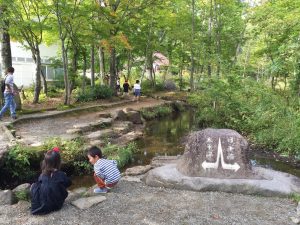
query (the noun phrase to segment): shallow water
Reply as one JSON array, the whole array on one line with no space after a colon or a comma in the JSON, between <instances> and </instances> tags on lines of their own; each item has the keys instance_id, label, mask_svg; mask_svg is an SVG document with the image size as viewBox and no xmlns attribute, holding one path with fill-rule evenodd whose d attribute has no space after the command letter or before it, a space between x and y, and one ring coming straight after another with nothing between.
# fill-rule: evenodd
<instances>
[{"instance_id":1,"label":"shallow water","mask_svg":"<svg viewBox=\"0 0 300 225\"><path fill-rule=\"evenodd\" d=\"M184 154L184 139L191 131L198 130L195 120L195 113L192 109L181 113L173 113L168 117L162 118L147 122L143 137L137 141L138 149L140 149L139 153L134 155L131 164L126 167L129 167L139 165L149 165L153 157L158 156L171 156ZM252 165L257 165L292 174L296 176L300 177L300 170L286 163L255 154L255 156L250 156L250 158ZM93 185L94 183L92 176L85 176L83 177L75 177L73 180L74 186L78 187L87 185Z\"/></svg>"}]
</instances>

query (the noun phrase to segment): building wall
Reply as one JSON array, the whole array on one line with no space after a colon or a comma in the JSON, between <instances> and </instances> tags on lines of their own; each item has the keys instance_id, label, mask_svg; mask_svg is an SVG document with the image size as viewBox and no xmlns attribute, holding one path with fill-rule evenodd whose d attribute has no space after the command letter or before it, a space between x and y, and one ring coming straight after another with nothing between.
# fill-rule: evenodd
<instances>
[{"instance_id":1,"label":"building wall","mask_svg":"<svg viewBox=\"0 0 300 225\"><path fill-rule=\"evenodd\" d=\"M15 67L14 80L17 86L21 86L28 87L34 84L35 80L35 70L36 68L32 56L31 51L26 49L19 43L15 42L11 42L12 62L14 69ZM57 56L58 50L58 45L47 46L43 44L40 47L40 51L42 62L43 70L46 74L47 80L53 80L59 71L60 74L62 70L55 70L50 66L50 62L49 58ZM3 74L3 71L0 73Z\"/></svg>"}]
</instances>

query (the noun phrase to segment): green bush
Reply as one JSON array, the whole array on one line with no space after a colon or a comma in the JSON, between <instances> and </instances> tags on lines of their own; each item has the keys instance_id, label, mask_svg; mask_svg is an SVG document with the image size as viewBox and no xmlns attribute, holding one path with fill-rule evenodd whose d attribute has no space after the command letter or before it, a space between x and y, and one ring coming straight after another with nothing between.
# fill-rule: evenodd
<instances>
[{"instance_id":1,"label":"green bush","mask_svg":"<svg viewBox=\"0 0 300 225\"><path fill-rule=\"evenodd\" d=\"M200 127L232 128L243 134L246 134L254 143L279 152L296 156L300 156L300 152L298 149L300 142L299 136L300 130L300 116L297 110L298 105L292 106L286 99L286 93L283 95L273 90L262 83L259 83L250 78L243 79L237 76L229 76L224 79L211 79L206 81L203 85L204 89L190 96L189 102L198 108L196 117Z\"/></svg>"},{"instance_id":2,"label":"green bush","mask_svg":"<svg viewBox=\"0 0 300 225\"><path fill-rule=\"evenodd\" d=\"M106 146L103 148L102 149L103 154L109 159L112 159L117 161L118 162L118 166L119 168L123 168L126 164L130 162L134 153L137 152L137 147L135 143L129 143L128 145L124 147L120 147L116 145L112 145L110 144Z\"/></svg>"},{"instance_id":3,"label":"green bush","mask_svg":"<svg viewBox=\"0 0 300 225\"><path fill-rule=\"evenodd\" d=\"M5 174L6 178L10 177L13 178L18 178L22 180L30 179L31 178L36 174L31 168L31 164L30 162L32 158L37 158L36 154L38 153L31 148L25 147L21 145L16 145L11 148L10 148L8 152L5 156L3 169L1 169L1 175Z\"/></svg>"},{"instance_id":4,"label":"green bush","mask_svg":"<svg viewBox=\"0 0 300 225\"><path fill-rule=\"evenodd\" d=\"M141 113L144 119L149 120L155 119L156 118L163 117L168 115L173 111L172 107L168 105L169 106L160 106L150 109L152 108L143 109L142 108Z\"/></svg>"},{"instance_id":5,"label":"green bush","mask_svg":"<svg viewBox=\"0 0 300 225\"><path fill-rule=\"evenodd\" d=\"M84 143L83 139L79 138L70 141L68 140L62 140L61 138L57 137L56 138L52 138L45 141L42 147L43 150L46 151L50 150L54 147L59 147L61 151L61 156L63 161L68 162L73 162L83 160L87 159L86 158L84 147Z\"/></svg>"},{"instance_id":6,"label":"green bush","mask_svg":"<svg viewBox=\"0 0 300 225\"><path fill-rule=\"evenodd\" d=\"M30 198L29 193L27 190L22 190L24 191L17 191L15 194L18 201L22 200L23 201L29 201Z\"/></svg>"},{"instance_id":7,"label":"green bush","mask_svg":"<svg viewBox=\"0 0 300 225\"><path fill-rule=\"evenodd\" d=\"M112 97L114 93L112 89L109 87L105 85L95 85L95 88L87 87L84 93L80 88L76 95L76 102L86 102L101 99L108 99Z\"/></svg>"}]
</instances>

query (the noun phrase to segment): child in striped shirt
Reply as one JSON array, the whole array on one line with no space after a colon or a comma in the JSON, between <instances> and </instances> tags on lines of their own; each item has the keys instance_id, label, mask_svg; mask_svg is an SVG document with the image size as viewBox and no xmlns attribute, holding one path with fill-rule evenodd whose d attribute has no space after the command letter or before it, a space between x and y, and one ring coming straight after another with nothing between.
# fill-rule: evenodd
<instances>
[{"instance_id":1,"label":"child in striped shirt","mask_svg":"<svg viewBox=\"0 0 300 225\"><path fill-rule=\"evenodd\" d=\"M102 151L98 148L94 146L88 150L88 154L87 154L89 161L94 167L94 178L98 186L98 187L94 189L94 193L107 193L108 189L112 188L113 187L117 184L121 177L120 172L117 166L117 162L114 160L110 160L104 159L102 155Z\"/></svg>"}]
</instances>

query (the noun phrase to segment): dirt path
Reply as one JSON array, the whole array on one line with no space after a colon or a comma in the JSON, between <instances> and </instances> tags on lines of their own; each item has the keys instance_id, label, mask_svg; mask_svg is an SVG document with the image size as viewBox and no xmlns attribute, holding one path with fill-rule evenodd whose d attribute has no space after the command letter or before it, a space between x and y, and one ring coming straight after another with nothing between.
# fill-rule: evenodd
<instances>
[{"instance_id":1,"label":"dirt path","mask_svg":"<svg viewBox=\"0 0 300 225\"><path fill-rule=\"evenodd\" d=\"M89 111L76 113L75 112L65 115L40 119L28 119L14 125L16 131L16 135L20 136L26 144L32 144L39 143L43 142L47 138L63 136L68 137L65 130L72 129L75 124L83 123L94 122L99 119L97 116L98 112L109 113L128 107L138 111L142 108L156 106L164 103L166 101L150 98L143 98L138 102L132 102L117 106L110 107L102 110ZM52 111L51 114L55 114Z\"/></svg>"},{"instance_id":2,"label":"dirt path","mask_svg":"<svg viewBox=\"0 0 300 225\"><path fill-rule=\"evenodd\" d=\"M0 220L2 225L78 225L97 225L101 224L116 225L184 225L182 224L191 225L289 225L293 224L290 218L296 214L296 204L286 198L276 198L225 193L219 192L195 192L191 191L149 187L142 183L130 182L121 180L117 187L110 193L106 194L106 200L85 210L80 210L67 201L61 210L44 216L31 216L29 210L29 203L20 203L16 205L8 206L0 206Z\"/></svg>"}]
</instances>

